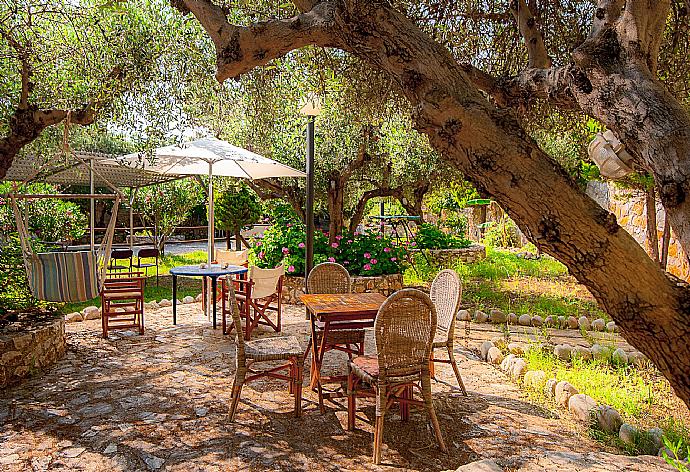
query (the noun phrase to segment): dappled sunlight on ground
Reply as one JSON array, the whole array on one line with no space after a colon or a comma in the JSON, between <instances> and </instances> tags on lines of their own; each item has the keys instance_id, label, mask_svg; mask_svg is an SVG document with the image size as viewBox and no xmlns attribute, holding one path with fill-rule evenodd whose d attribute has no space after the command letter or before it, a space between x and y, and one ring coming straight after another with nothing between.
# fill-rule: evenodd
<instances>
[{"instance_id":1,"label":"dappled sunlight on ground","mask_svg":"<svg viewBox=\"0 0 690 472\"><path fill-rule=\"evenodd\" d=\"M227 411L234 368L234 340L213 329L196 304L180 306L179 324L172 327L170 307L147 314L147 331L143 337L124 332L101 340L99 320L67 324L69 353L49 371L18 386L3 391L0 401L0 469L14 471L53 468L100 470L166 469L171 470L330 470L377 469L371 462L374 403L363 400L358 401L357 432L346 431L346 400L327 404L327 414L319 414L316 395L305 387L304 414L300 420L292 417L293 402L284 383L272 379L246 385L235 423L228 423ZM386 417L382 468L404 468L422 470L446 470L483 457L495 458L504 466L513 467L542 456L545 450L586 452L603 448L581 434L581 428L530 402L499 370L479 361L463 347L464 340L459 336L456 349L469 395L465 398L458 390L450 367L440 364L436 371L441 382L433 382L434 401L449 452L443 455L438 449L425 414L414 410L408 423L401 422L396 407ZM287 306L284 332L298 336L306 347L307 331L303 307ZM344 371L344 358L335 353L326 357L328 372ZM473 344L482 337L480 330L472 330ZM368 352L373 352L372 333L368 333ZM261 331L259 336L273 336L273 332Z\"/></svg>"}]
</instances>

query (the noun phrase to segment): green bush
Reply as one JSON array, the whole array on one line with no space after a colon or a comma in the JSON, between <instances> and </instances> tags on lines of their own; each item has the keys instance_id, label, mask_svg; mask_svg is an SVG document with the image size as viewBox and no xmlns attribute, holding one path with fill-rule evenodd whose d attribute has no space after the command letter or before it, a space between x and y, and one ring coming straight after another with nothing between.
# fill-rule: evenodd
<instances>
[{"instance_id":1,"label":"green bush","mask_svg":"<svg viewBox=\"0 0 690 472\"><path fill-rule=\"evenodd\" d=\"M262 215L262 208L258 196L244 182L237 185L229 187L224 191L214 203L216 214L216 228L227 231L228 245L228 249L230 246L230 238L240 233L241 229L246 226L252 225L258 222Z\"/></svg>"},{"instance_id":2,"label":"green bush","mask_svg":"<svg viewBox=\"0 0 690 472\"><path fill-rule=\"evenodd\" d=\"M77 204L73 202L51 198L28 201L18 201L19 206L23 209L24 205L28 205L28 230L40 240L53 242L77 240L84 235L88 226L88 219ZM0 230L5 234L16 231L16 223L10 202L0 199ZM54 194L59 193L59 189L53 185L43 184L32 184L26 188L25 193L41 193ZM1 183L0 188L0 194L11 192L10 183Z\"/></svg>"},{"instance_id":3,"label":"green bush","mask_svg":"<svg viewBox=\"0 0 690 472\"><path fill-rule=\"evenodd\" d=\"M335 242L329 244L328 235L317 230L314 235L314 264L328 261L340 263L347 268L351 275L375 276L385 274L400 273L404 270L405 250L397 246L391 239L372 232L337 235ZM265 231L262 239L254 241L250 253L250 261L260 267L265 268L275 267L282 262L288 274L295 275L303 275L305 267L306 229L302 223L294 220L274 224Z\"/></svg>"},{"instance_id":4,"label":"green bush","mask_svg":"<svg viewBox=\"0 0 690 472\"><path fill-rule=\"evenodd\" d=\"M521 243L519 235L519 231L515 223L511 220L506 218L497 224L488 229L485 233L483 241L485 245L492 247L501 247L505 248L510 247L517 248L521 247Z\"/></svg>"},{"instance_id":5,"label":"green bush","mask_svg":"<svg viewBox=\"0 0 690 472\"><path fill-rule=\"evenodd\" d=\"M419 225L414 241L411 245L418 249L453 249L469 247L471 242L463 237L459 237L452 234L447 234L435 225L426 223Z\"/></svg>"},{"instance_id":6,"label":"green bush","mask_svg":"<svg viewBox=\"0 0 690 472\"><path fill-rule=\"evenodd\" d=\"M14 311L28 308L36 305L39 302L33 297L29 288L21 249L17 233L15 233L5 236L4 240L0 240L0 321L8 311ZM34 247L35 251L41 248Z\"/></svg>"}]
</instances>

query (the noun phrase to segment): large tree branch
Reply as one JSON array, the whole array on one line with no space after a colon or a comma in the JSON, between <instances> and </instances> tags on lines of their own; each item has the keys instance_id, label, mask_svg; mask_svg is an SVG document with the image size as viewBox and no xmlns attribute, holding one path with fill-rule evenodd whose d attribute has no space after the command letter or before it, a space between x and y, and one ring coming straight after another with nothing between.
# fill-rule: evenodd
<instances>
[{"instance_id":1,"label":"large tree branch","mask_svg":"<svg viewBox=\"0 0 690 472\"><path fill-rule=\"evenodd\" d=\"M561 109L577 109L579 106L573 93L574 88L582 93L589 93L591 89L591 84L584 73L578 68L572 64L561 67L553 67L548 69L530 68L523 70L517 76L509 77L495 77L469 64L462 64L461 67L469 79L476 87L489 95L498 106L525 110L537 99L545 100L550 104Z\"/></svg>"},{"instance_id":2,"label":"large tree branch","mask_svg":"<svg viewBox=\"0 0 690 472\"><path fill-rule=\"evenodd\" d=\"M17 108L9 121L9 133L0 140L0 179L4 177L11 165L14 158L21 149L35 140L46 127L55 125L66 119L69 113L71 123L85 125L93 123L95 116L95 111L91 103L83 108L72 112L62 109L54 109L42 110L30 105L26 108Z\"/></svg>"},{"instance_id":3,"label":"large tree branch","mask_svg":"<svg viewBox=\"0 0 690 472\"><path fill-rule=\"evenodd\" d=\"M337 46L336 37L331 30L336 8L332 2L317 3L312 9L288 19L267 20L248 26L240 26L229 23L223 10L210 0L172 0L173 5L183 12L191 12L208 32L215 45L217 58L217 69L216 78L220 81L238 76L254 68L265 64L272 60L283 56L291 51L308 45Z\"/></svg>"},{"instance_id":4,"label":"large tree branch","mask_svg":"<svg viewBox=\"0 0 690 472\"><path fill-rule=\"evenodd\" d=\"M528 67L533 68L547 68L551 67L552 62L545 47L543 35L539 27L535 17L525 0L513 0L511 3L511 10L516 21L521 35L525 41L525 43L528 53Z\"/></svg>"}]
</instances>

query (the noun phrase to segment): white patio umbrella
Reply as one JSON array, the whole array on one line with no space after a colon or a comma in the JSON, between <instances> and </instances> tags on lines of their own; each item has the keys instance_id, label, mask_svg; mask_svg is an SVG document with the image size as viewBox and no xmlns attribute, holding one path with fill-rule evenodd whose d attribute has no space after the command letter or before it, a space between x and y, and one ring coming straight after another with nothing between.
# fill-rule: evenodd
<instances>
[{"instance_id":1,"label":"white patio umbrella","mask_svg":"<svg viewBox=\"0 0 690 472\"><path fill-rule=\"evenodd\" d=\"M252 179L250 180L272 177L306 177L305 173L242 148L234 146L225 141L210 137L176 145L167 146L155 149L153 157L140 153L125 155L117 160L122 164L162 174L191 175L208 175L209 179L208 188L209 197L208 202L208 264L213 260L214 242L213 176L223 176Z\"/></svg>"}]
</instances>

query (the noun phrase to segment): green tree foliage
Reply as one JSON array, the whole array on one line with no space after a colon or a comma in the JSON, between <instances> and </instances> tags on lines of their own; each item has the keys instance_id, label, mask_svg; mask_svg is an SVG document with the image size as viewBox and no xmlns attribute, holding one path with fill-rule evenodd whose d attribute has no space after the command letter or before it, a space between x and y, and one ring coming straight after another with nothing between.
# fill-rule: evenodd
<instances>
[{"instance_id":1,"label":"green tree foliage","mask_svg":"<svg viewBox=\"0 0 690 472\"><path fill-rule=\"evenodd\" d=\"M56 199L39 199L41 200L18 201L19 209L28 208L28 231L41 241L55 242L72 241L80 239L85 233L88 226L87 217L75 202ZM0 239L5 239L10 233L16 233L16 221L9 201L0 199L0 229L3 233ZM22 191L29 193L44 193L53 194L60 192L56 186L44 184L31 184ZM0 194L6 194L13 190L10 183L0 183Z\"/></svg>"},{"instance_id":2,"label":"green tree foliage","mask_svg":"<svg viewBox=\"0 0 690 472\"><path fill-rule=\"evenodd\" d=\"M239 237L240 232L243 227L257 223L262 215L262 208L258 196L244 183L240 183L226 188L214 202L216 228L227 231L227 248L230 248L231 235Z\"/></svg>"},{"instance_id":3,"label":"green tree foliage","mask_svg":"<svg viewBox=\"0 0 690 472\"><path fill-rule=\"evenodd\" d=\"M154 245L163 253L165 243L170 237L176 228L186 220L191 210L202 197L200 187L196 182L189 179L164 183L142 188L137 191L133 204L133 208L140 216L145 225L152 228L152 231L147 231L147 235L151 238Z\"/></svg>"}]
</instances>

